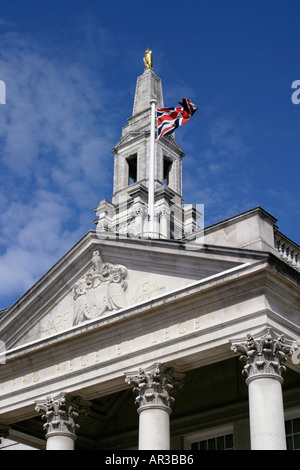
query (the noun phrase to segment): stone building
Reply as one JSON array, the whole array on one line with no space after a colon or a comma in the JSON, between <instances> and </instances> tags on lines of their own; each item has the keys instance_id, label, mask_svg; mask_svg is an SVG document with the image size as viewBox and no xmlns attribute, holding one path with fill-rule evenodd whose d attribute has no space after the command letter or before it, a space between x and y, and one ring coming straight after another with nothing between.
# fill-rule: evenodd
<instances>
[{"instance_id":1,"label":"stone building","mask_svg":"<svg viewBox=\"0 0 300 470\"><path fill-rule=\"evenodd\" d=\"M12 306L0 312L2 349L0 369L0 426L3 449L17 448L98 450L147 449L155 450L254 449L300 449L300 354L297 348L300 336L300 269L299 246L279 231L274 217L258 207L201 230L201 208L182 203L182 162L184 154L173 134L156 143L155 201L155 234L147 235L147 204L149 171L150 101L153 97L161 107L163 103L162 82L149 67L137 80L132 117L123 129L121 139L114 148L114 176L112 201L102 200L96 208L96 231L90 231L69 251L24 295Z\"/></svg>"}]
</instances>

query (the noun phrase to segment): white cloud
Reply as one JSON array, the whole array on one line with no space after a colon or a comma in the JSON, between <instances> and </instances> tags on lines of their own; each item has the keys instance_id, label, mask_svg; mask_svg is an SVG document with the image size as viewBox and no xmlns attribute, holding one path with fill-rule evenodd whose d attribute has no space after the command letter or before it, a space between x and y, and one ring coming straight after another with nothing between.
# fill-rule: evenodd
<instances>
[{"instance_id":1,"label":"white cloud","mask_svg":"<svg viewBox=\"0 0 300 470\"><path fill-rule=\"evenodd\" d=\"M11 295L16 292L23 292L30 287L36 278L50 268L69 247L71 243L78 234L68 230L69 210L60 195L53 194L44 190L34 192L34 200L30 200L28 204L20 202L12 202L0 218L2 228L1 235L1 243L5 248L1 255L0 280L2 295Z\"/></svg>"},{"instance_id":2,"label":"white cloud","mask_svg":"<svg viewBox=\"0 0 300 470\"><path fill-rule=\"evenodd\" d=\"M249 153L249 149L245 141L243 134L243 130L240 123L232 117L224 116L215 119L208 129L208 133L210 137L210 148L207 150L206 155L207 159L217 161L218 165L222 164L227 165L233 165L238 160L239 164L245 160Z\"/></svg>"},{"instance_id":3,"label":"white cloud","mask_svg":"<svg viewBox=\"0 0 300 470\"><path fill-rule=\"evenodd\" d=\"M112 157L110 153L114 136L112 130L106 123L106 110L110 97L102 85L100 76L96 79L93 69L65 57L63 61L52 51L34 42L34 38L26 37L11 32L1 35L0 76L6 83L6 104L0 108L0 265L0 285L1 307L5 307L10 298L16 298L23 292L48 269L92 226L92 211L91 216L91 226L82 225L84 218L81 213L82 208L91 210L99 201L106 189L110 191L112 180Z\"/></svg>"},{"instance_id":4,"label":"white cloud","mask_svg":"<svg viewBox=\"0 0 300 470\"><path fill-rule=\"evenodd\" d=\"M184 200L196 204L205 204L205 225L207 226L235 215L247 209L253 208L255 205L252 199L253 185L249 177L249 169L247 163L251 150L248 145L242 124L234 116L224 115L214 110L214 116L210 115L206 125L201 134L206 136L206 140L202 147L197 149L197 154L189 156L185 159L183 168ZM237 191L233 190L236 185Z\"/></svg>"}]
</instances>

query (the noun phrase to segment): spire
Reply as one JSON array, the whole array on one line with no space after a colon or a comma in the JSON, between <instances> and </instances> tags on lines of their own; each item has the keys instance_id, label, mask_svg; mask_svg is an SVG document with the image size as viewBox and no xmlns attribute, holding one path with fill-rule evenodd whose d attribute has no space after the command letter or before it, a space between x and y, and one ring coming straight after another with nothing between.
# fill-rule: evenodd
<instances>
[{"instance_id":1,"label":"spire","mask_svg":"<svg viewBox=\"0 0 300 470\"><path fill-rule=\"evenodd\" d=\"M139 76L137 80L134 101L133 112L133 116L145 110L149 109L149 104L152 99L156 100L159 107L163 107L163 95L162 90L161 79L154 73L153 68L152 51L148 48L145 52L143 60L145 66L145 70L143 75Z\"/></svg>"},{"instance_id":2,"label":"spire","mask_svg":"<svg viewBox=\"0 0 300 470\"><path fill-rule=\"evenodd\" d=\"M161 80L150 68L146 68L143 74L137 78L133 109L132 116L149 109L151 99L155 99L157 102L157 107L163 107L163 96Z\"/></svg>"},{"instance_id":3,"label":"spire","mask_svg":"<svg viewBox=\"0 0 300 470\"><path fill-rule=\"evenodd\" d=\"M131 234L144 236L149 232L148 209L150 144L151 101L156 100L158 108L164 107L161 79L153 72L151 51L147 49L144 60L145 69L142 75L137 78L132 115L128 120L127 126L123 127L121 139L112 150L114 157L114 173L112 202L104 200L94 209L99 218L95 221L99 234L106 238L117 234ZM185 153L176 141L173 134L155 143L155 162L154 187L151 185L151 193L154 193L153 203L154 209L155 226L154 230L155 238L182 238L186 232L183 221L185 210L183 206L182 189L182 159ZM189 221L187 227L192 226Z\"/></svg>"}]
</instances>

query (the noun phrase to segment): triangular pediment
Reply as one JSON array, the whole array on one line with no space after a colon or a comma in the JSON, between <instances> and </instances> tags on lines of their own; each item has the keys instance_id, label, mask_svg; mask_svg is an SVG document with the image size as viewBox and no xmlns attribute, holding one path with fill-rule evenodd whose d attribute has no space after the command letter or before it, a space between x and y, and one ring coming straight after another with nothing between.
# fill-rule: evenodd
<instances>
[{"instance_id":1,"label":"triangular pediment","mask_svg":"<svg viewBox=\"0 0 300 470\"><path fill-rule=\"evenodd\" d=\"M179 242L146 240L99 240L95 232L90 232L69 252L27 293L14 305L5 311L1 324L1 336L10 349L52 337L95 321L153 300L184 288L198 281L234 268L244 262L238 255L226 254L224 248L221 253L185 250Z\"/></svg>"},{"instance_id":2,"label":"triangular pediment","mask_svg":"<svg viewBox=\"0 0 300 470\"><path fill-rule=\"evenodd\" d=\"M115 146L112 150L112 152L118 150L124 146L132 143L140 141L142 139L146 139L149 134L149 131L145 130L139 130L135 131L131 131L126 134L127 135L122 136L118 143Z\"/></svg>"}]
</instances>

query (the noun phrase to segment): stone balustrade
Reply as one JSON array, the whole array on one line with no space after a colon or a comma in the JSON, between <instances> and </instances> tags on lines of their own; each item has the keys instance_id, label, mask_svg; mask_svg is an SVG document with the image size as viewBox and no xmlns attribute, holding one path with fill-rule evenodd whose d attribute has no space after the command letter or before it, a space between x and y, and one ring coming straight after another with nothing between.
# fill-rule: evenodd
<instances>
[{"instance_id":1,"label":"stone balustrade","mask_svg":"<svg viewBox=\"0 0 300 470\"><path fill-rule=\"evenodd\" d=\"M274 242L275 248L278 253L279 257L285 262L298 271L300 271L300 246L295 243L287 237L280 232L276 231L274 237Z\"/></svg>"}]
</instances>

